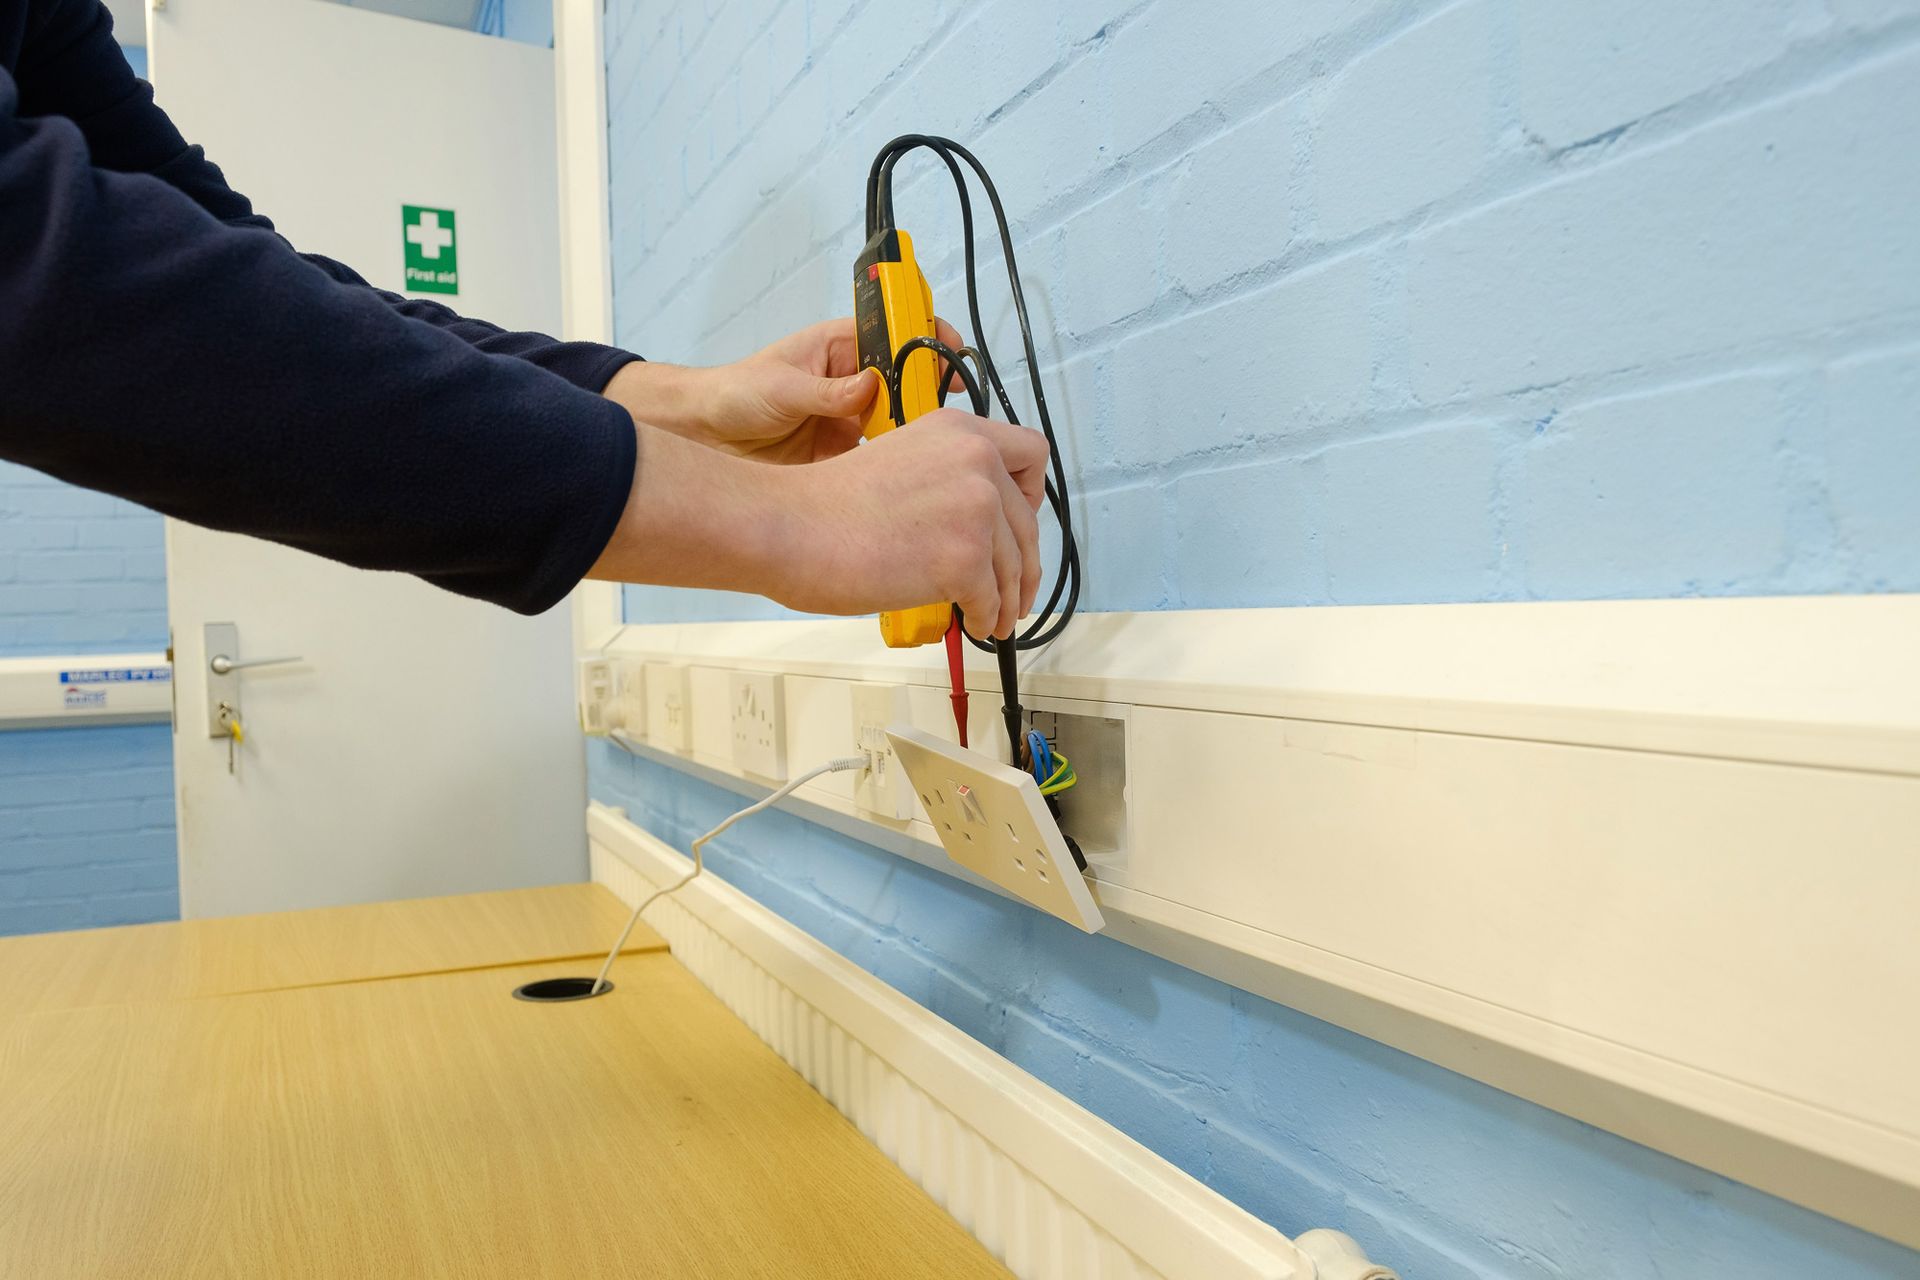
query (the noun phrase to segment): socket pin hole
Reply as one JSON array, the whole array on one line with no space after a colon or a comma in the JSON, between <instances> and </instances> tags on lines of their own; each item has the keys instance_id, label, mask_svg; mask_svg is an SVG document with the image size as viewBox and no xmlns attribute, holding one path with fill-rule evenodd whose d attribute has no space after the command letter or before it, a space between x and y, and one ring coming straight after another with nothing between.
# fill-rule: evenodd
<instances>
[{"instance_id":1,"label":"socket pin hole","mask_svg":"<svg viewBox=\"0 0 1920 1280\"><path fill-rule=\"evenodd\" d=\"M1007 824L1007 831L1009 839L1017 843L1020 837L1012 824Z\"/></svg>"},{"instance_id":2,"label":"socket pin hole","mask_svg":"<svg viewBox=\"0 0 1920 1280\"><path fill-rule=\"evenodd\" d=\"M1016 855L1014 861L1017 869L1024 871L1026 869L1026 865L1023 859Z\"/></svg>"}]
</instances>

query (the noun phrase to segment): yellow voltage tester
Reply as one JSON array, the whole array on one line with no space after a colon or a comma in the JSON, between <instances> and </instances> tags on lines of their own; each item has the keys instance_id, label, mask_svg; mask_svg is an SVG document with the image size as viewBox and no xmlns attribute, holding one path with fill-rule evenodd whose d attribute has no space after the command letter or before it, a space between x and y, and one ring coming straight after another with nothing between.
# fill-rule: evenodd
<instances>
[{"instance_id":1,"label":"yellow voltage tester","mask_svg":"<svg viewBox=\"0 0 1920 1280\"><path fill-rule=\"evenodd\" d=\"M942 359L931 349L909 353L896 384L893 377L897 352L914 338L934 339L936 332L930 288L916 261L909 233L887 226L874 234L856 261L854 282L855 316L860 366L877 372L883 386L874 399L862 430L870 440L941 406ZM940 603L881 613L879 621L884 642L890 647L913 647L939 642L948 632L954 614L950 603Z\"/></svg>"}]
</instances>

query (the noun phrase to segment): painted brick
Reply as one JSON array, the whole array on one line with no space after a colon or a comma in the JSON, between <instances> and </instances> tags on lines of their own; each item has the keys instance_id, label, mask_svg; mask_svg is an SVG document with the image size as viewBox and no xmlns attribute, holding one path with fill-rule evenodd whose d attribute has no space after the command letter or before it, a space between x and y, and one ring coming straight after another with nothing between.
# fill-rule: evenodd
<instances>
[{"instance_id":1,"label":"painted brick","mask_svg":"<svg viewBox=\"0 0 1920 1280\"><path fill-rule=\"evenodd\" d=\"M1170 526L1165 493L1149 480L1125 488L1082 498L1076 510L1082 527L1083 607L1095 610L1128 611L1165 608L1171 591Z\"/></svg>"},{"instance_id":2,"label":"painted brick","mask_svg":"<svg viewBox=\"0 0 1920 1280\"><path fill-rule=\"evenodd\" d=\"M118 549L130 551L159 552L163 541L163 524L160 516L144 512L130 512L114 518L85 520L51 527L68 533L68 541L46 545L75 545L83 549Z\"/></svg>"},{"instance_id":3,"label":"painted brick","mask_svg":"<svg viewBox=\"0 0 1920 1280\"><path fill-rule=\"evenodd\" d=\"M1490 149L1491 51L1490 5L1477 0L1448 10L1408 30L1351 64L1319 98L1311 131L1315 235L1335 242L1379 223L1402 218L1468 184L1482 168ZM1393 140L1384 153L1382 139Z\"/></svg>"},{"instance_id":4,"label":"painted brick","mask_svg":"<svg viewBox=\"0 0 1920 1280\"><path fill-rule=\"evenodd\" d=\"M118 520L74 520L69 518L39 519L24 518L8 510L4 499L0 499L0 543L23 553L44 548L66 548L74 546L81 530L103 526L119 526L125 522ZM159 536L157 520L152 536L157 542ZM124 545L116 542L111 544L101 543L83 543L79 545Z\"/></svg>"},{"instance_id":5,"label":"painted brick","mask_svg":"<svg viewBox=\"0 0 1920 1280\"><path fill-rule=\"evenodd\" d=\"M178 890L160 889L156 890L89 898L87 904L88 927L104 927L146 923L179 918Z\"/></svg>"},{"instance_id":6,"label":"painted brick","mask_svg":"<svg viewBox=\"0 0 1920 1280\"><path fill-rule=\"evenodd\" d=\"M1295 238L1296 135L1304 129L1297 95L1250 117L1194 151L1172 176L1171 207L1162 231L1166 272L1171 283L1191 294L1200 293L1240 273L1281 257Z\"/></svg>"},{"instance_id":7,"label":"painted brick","mask_svg":"<svg viewBox=\"0 0 1920 1280\"><path fill-rule=\"evenodd\" d=\"M1506 10L1513 29L1514 108L1527 135L1556 150L1601 137L1778 59L1798 38L1813 34L1827 23L1826 6L1809 0L1727 0L1677 5L1655 0L1631 0L1595 6L1512 5Z\"/></svg>"},{"instance_id":8,"label":"painted brick","mask_svg":"<svg viewBox=\"0 0 1920 1280\"><path fill-rule=\"evenodd\" d=\"M1357 255L1287 276L1271 286L1130 337L1115 349L1109 366L1115 397L1113 413L1096 436L1107 459L1124 466L1146 465L1255 436L1290 434L1312 425L1349 419L1366 407L1373 366L1372 337L1369 328L1369 260Z\"/></svg>"},{"instance_id":9,"label":"painted brick","mask_svg":"<svg viewBox=\"0 0 1920 1280\"><path fill-rule=\"evenodd\" d=\"M1529 594L1558 598L1717 593L1734 583L1764 581L1784 568L1791 551L1785 512L1763 496L1778 492L1786 477L1781 448L1790 409L1784 387L1775 379L1757 376L1718 381L1572 407L1541 427L1525 444L1514 504L1513 542Z\"/></svg>"},{"instance_id":10,"label":"painted brick","mask_svg":"<svg viewBox=\"0 0 1920 1280\"><path fill-rule=\"evenodd\" d=\"M1041 281L1057 281L1058 326L1075 337L1120 322L1153 306L1164 292L1157 266L1165 239L1174 232L1167 213L1169 182L1152 181L1130 186L1068 219L1056 234L1060 249L1059 266L1041 276ZM1050 265L1044 256L1022 254L1022 264Z\"/></svg>"},{"instance_id":11,"label":"painted brick","mask_svg":"<svg viewBox=\"0 0 1920 1280\"><path fill-rule=\"evenodd\" d=\"M56 552L48 551L28 557L22 565L21 579L28 582L96 582L117 580L126 577L125 558L117 553L90 551Z\"/></svg>"},{"instance_id":12,"label":"painted brick","mask_svg":"<svg viewBox=\"0 0 1920 1280\"><path fill-rule=\"evenodd\" d=\"M1920 348L1911 347L1842 361L1827 371L1826 476L1830 500L1857 586L1871 590L1912 590L1912 566L1920 563L1920 519L1916 519L1916 483L1920 478Z\"/></svg>"},{"instance_id":13,"label":"painted brick","mask_svg":"<svg viewBox=\"0 0 1920 1280\"><path fill-rule=\"evenodd\" d=\"M1316 460L1285 459L1195 474L1174 481L1169 498L1174 546L1173 590L1175 607L1194 608L1246 607L1256 600L1264 604L1317 602L1326 598L1324 552L1318 530L1320 467Z\"/></svg>"},{"instance_id":14,"label":"painted brick","mask_svg":"<svg viewBox=\"0 0 1920 1280\"><path fill-rule=\"evenodd\" d=\"M1413 240L1408 289L1415 388L1429 402L1480 396L1592 374L1635 369L1768 340L1810 335L1913 307L1920 276L1920 239L1911 234L1911 211L1920 197L1920 173L1905 138L1885 121L1920 117L1920 51L1866 66L1754 111L1704 126L1669 145L1639 152L1444 225Z\"/></svg>"},{"instance_id":15,"label":"painted brick","mask_svg":"<svg viewBox=\"0 0 1920 1280\"><path fill-rule=\"evenodd\" d=\"M55 903L16 903L0 900L0 936L68 930L91 927L92 923L90 904L85 900L71 899Z\"/></svg>"},{"instance_id":16,"label":"painted brick","mask_svg":"<svg viewBox=\"0 0 1920 1280\"><path fill-rule=\"evenodd\" d=\"M1397 603L1426 600L1484 599L1494 592L1499 555L1498 527L1492 501L1498 467L1498 449L1491 424L1470 421L1331 447L1324 456L1326 526L1323 535L1331 601L1343 604Z\"/></svg>"},{"instance_id":17,"label":"painted brick","mask_svg":"<svg viewBox=\"0 0 1920 1280\"><path fill-rule=\"evenodd\" d=\"M1116 156L1126 156L1198 112L1217 114L1217 104L1234 86L1306 51L1323 36L1355 22L1374 6L1346 0L1312 0L1288 5L1283 17L1243 3L1181 4L1161 0L1121 27L1099 54L1102 74L1113 89L1111 136Z\"/></svg>"}]
</instances>

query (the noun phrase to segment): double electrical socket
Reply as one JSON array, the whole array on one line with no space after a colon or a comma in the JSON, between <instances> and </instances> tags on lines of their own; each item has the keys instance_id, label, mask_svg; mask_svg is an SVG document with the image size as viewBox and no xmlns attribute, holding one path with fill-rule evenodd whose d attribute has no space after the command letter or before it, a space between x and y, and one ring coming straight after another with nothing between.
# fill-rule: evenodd
<instances>
[{"instance_id":1,"label":"double electrical socket","mask_svg":"<svg viewBox=\"0 0 1920 1280\"><path fill-rule=\"evenodd\" d=\"M956 862L1037 907L1091 934L1104 928L1104 917L1030 774L902 723L887 733L946 853Z\"/></svg>"},{"instance_id":2,"label":"double electrical socket","mask_svg":"<svg viewBox=\"0 0 1920 1280\"><path fill-rule=\"evenodd\" d=\"M735 765L745 772L767 781L784 782L787 776L785 740L786 736L782 678L779 674L735 671L729 678L732 755Z\"/></svg>"}]
</instances>

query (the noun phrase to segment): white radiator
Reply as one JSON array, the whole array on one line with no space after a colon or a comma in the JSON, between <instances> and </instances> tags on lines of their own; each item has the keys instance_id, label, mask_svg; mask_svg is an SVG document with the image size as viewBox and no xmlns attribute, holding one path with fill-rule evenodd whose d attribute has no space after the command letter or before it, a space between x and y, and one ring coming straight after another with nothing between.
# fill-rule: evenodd
<instances>
[{"instance_id":1,"label":"white radiator","mask_svg":"<svg viewBox=\"0 0 1920 1280\"><path fill-rule=\"evenodd\" d=\"M650 909L647 921L669 940L674 956L1018 1277L1033 1280L1393 1280L1393 1272L1368 1261L1352 1240L1333 1231L1309 1232L1297 1244L727 884L708 875ZM629 903L685 874L690 861L626 819L623 811L594 803L588 813L592 877Z\"/></svg>"}]
</instances>

